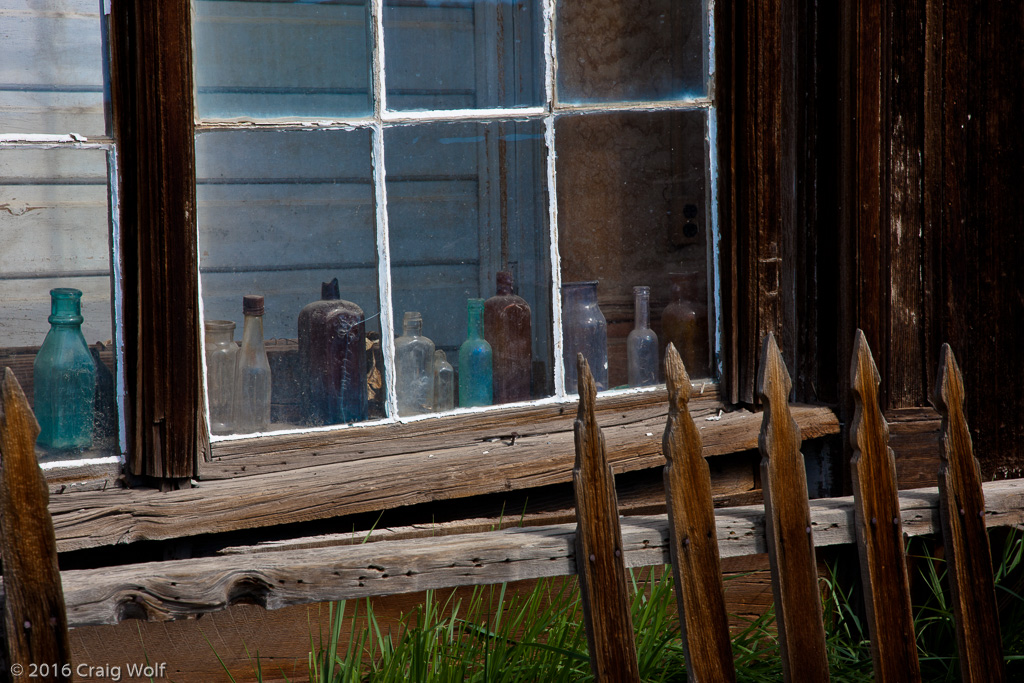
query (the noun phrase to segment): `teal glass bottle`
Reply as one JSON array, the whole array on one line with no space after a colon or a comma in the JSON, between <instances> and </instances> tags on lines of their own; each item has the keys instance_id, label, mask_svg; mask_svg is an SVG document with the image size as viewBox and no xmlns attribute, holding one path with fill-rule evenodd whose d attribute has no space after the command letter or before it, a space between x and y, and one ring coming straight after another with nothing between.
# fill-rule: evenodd
<instances>
[{"instance_id":1,"label":"teal glass bottle","mask_svg":"<svg viewBox=\"0 0 1024 683\"><path fill-rule=\"evenodd\" d=\"M94 361L82 332L81 290L68 288L51 289L51 314L48 319L51 327L34 361L34 411L41 430L36 443L43 449L67 451L92 448L94 415L94 400L96 388L96 370Z\"/></svg>"},{"instance_id":2,"label":"teal glass bottle","mask_svg":"<svg viewBox=\"0 0 1024 683\"><path fill-rule=\"evenodd\" d=\"M467 338L459 349L459 403L461 407L492 405L493 399L492 348L484 338L483 321L484 299L468 299L468 315Z\"/></svg>"}]
</instances>

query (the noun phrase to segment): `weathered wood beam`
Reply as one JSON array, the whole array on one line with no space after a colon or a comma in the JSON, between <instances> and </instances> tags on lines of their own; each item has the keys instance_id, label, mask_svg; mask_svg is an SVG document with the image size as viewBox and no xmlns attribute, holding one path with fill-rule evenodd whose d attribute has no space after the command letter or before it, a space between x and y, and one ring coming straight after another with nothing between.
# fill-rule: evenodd
<instances>
[{"instance_id":1,"label":"weathered wood beam","mask_svg":"<svg viewBox=\"0 0 1024 683\"><path fill-rule=\"evenodd\" d=\"M880 410L878 390L880 378L864 333L857 330L851 374L851 385L855 395L855 410L850 432L853 455L851 466L855 503L857 540L875 677L880 683L921 681L903 537L899 513L894 456L888 445L888 426Z\"/></svg>"},{"instance_id":2,"label":"weathered wood beam","mask_svg":"<svg viewBox=\"0 0 1024 683\"><path fill-rule=\"evenodd\" d=\"M829 677L822 613L804 460L800 450L802 441L799 429L789 410L788 398L793 385L773 334L769 333L764 339L758 381L758 393L765 406L760 442L762 476L773 592L784 677L786 681L827 681Z\"/></svg>"},{"instance_id":3,"label":"weathered wood beam","mask_svg":"<svg viewBox=\"0 0 1024 683\"><path fill-rule=\"evenodd\" d=\"M290 605L463 586L575 574L574 522L543 527L519 528L447 537L373 542L364 544L150 563L61 572L70 625L112 624L126 618L168 620L221 610L235 602L254 602L273 610ZM766 552L763 505L719 509L715 515L721 558L740 557ZM621 522L625 560L628 567L660 565L670 562L666 516L625 517ZM813 500L810 504L814 543L819 547L854 543L854 503L851 497ZM984 483L988 527L1024 524L1024 480L1006 480ZM903 530L909 537L939 533L938 490L934 487L899 492Z\"/></svg>"},{"instance_id":4,"label":"weathered wood beam","mask_svg":"<svg viewBox=\"0 0 1024 683\"><path fill-rule=\"evenodd\" d=\"M71 650L54 533L47 507L49 493L36 459L35 445L40 429L21 387L10 368L5 368L0 395L0 529L0 555L3 561L4 586L3 615L7 660L0 676L7 676L7 665L25 667L25 673L32 676L41 673L31 665L55 665L56 671L43 670L42 679L50 681L70 681Z\"/></svg>"},{"instance_id":5,"label":"weathered wood beam","mask_svg":"<svg viewBox=\"0 0 1024 683\"><path fill-rule=\"evenodd\" d=\"M523 434L514 440L463 442L446 427L448 441L459 443L455 448L438 443L436 449L348 462L317 463L315 450L308 454L280 453L278 462L301 467L284 472L271 471L251 477L203 482L196 488L165 493L141 488L78 492L52 497L51 506L60 552L144 540L158 540L316 520L433 501L522 489L570 481L574 457L571 416L564 432ZM609 458L617 474L664 465L660 440L667 413L663 402L661 409L634 423L629 413L618 413L605 429ZM753 412L724 413L720 420L706 421L707 411L695 418L703 436L705 456L755 448L760 417ZM827 408L806 406L793 409L799 424L818 436L838 432L836 417ZM510 432L494 430L494 439ZM407 440L406 448L420 448Z\"/></svg>"},{"instance_id":6,"label":"weathered wood beam","mask_svg":"<svg viewBox=\"0 0 1024 683\"><path fill-rule=\"evenodd\" d=\"M666 349L664 367L669 399L669 414L663 437L663 446L666 462L663 472L671 543L671 554L688 681L734 681L736 677L730 640L718 543L715 537L716 525L709 468L703 456L700 435L688 411L691 387L685 367L674 345L670 343Z\"/></svg>"},{"instance_id":7,"label":"weathered wood beam","mask_svg":"<svg viewBox=\"0 0 1024 683\"><path fill-rule=\"evenodd\" d=\"M933 402L943 419L943 464L939 471L940 513L948 569L947 574L953 606L962 679L970 683L1000 683L1005 673L989 540L985 525L986 505L979 462L974 456L971 437L964 411L965 394L961 372L949 344L942 346L940 366Z\"/></svg>"}]
</instances>

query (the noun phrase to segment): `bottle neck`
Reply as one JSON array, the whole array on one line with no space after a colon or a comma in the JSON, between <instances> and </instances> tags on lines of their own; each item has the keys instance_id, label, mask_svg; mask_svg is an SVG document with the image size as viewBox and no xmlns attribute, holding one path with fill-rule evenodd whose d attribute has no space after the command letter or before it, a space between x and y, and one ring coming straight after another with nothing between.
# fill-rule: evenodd
<instances>
[{"instance_id":1,"label":"bottle neck","mask_svg":"<svg viewBox=\"0 0 1024 683\"><path fill-rule=\"evenodd\" d=\"M645 288L642 292L639 287L634 291L635 305L635 329L647 329L649 326L649 290Z\"/></svg>"},{"instance_id":2,"label":"bottle neck","mask_svg":"<svg viewBox=\"0 0 1024 683\"><path fill-rule=\"evenodd\" d=\"M483 338L483 301L479 299L471 299L468 304L468 313L467 338Z\"/></svg>"},{"instance_id":3,"label":"bottle neck","mask_svg":"<svg viewBox=\"0 0 1024 683\"><path fill-rule=\"evenodd\" d=\"M422 336L422 319L417 320L407 320L403 321L403 336L409 337L414 336Z\"/></svg>"},{"instance_id":4,"label":"bottle neck","mask_svg":"<svg viewBox=\"0 0 1024 683\"><path fill-rule=\"evenodd\" d=\"M242 340L242 346L252 348L263 348L264 343L263 328L263 320L262 316L246 315L244 319L244 324Z\"/></svg>"}]
</instances>

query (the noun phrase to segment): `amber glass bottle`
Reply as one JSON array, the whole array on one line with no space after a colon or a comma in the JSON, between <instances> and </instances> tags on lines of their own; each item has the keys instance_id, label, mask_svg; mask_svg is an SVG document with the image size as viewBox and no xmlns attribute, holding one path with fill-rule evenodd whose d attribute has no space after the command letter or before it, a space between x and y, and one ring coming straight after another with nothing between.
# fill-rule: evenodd
<instances>
[{"instance_id":1,"label":"amber glass bottle","mask_svg":"<svg viewBox=\"0 0 1024 683\"><path fill-rule=\"evenodd\" d=\"M679 353L689 375L694 378L710 376L709 349L709 336L707 306L701 295L701 287L704 276L700 271L681 273L673 273L669 275L672 284L671 291L671 301L662 314L663 340L665 344L673 343Z\"/></svg>"},{"instance_id":2,"label":"amber glass bottle","mask_svg":"<svg viewBox=\"0 0 1024 683\"><path fill-rule=\"evenodd\" d=\"M340 299L339 281L335 277L331 282L322 284L321 300L307 304L299 314L298 331L303 414L305 422L311 425L336 424L367 420L367 374L365 326L363 311L357 304Z\"/></svg>"},{"instance_id":3,"label":"amber glass bottle","mask_svg":"<svg viewBox=\"0 0 1024 683\"><path fill-rule=\"evenodd\" d=\"M495 404L526 400L530 398L530 385L532 361L531 309L526 301L513 293L513 281L511 272L501 271L497 273L497 294L487 299L484 305L484 337L491 347L493 355L493 399Z\"/></svg>"}]
</instances>

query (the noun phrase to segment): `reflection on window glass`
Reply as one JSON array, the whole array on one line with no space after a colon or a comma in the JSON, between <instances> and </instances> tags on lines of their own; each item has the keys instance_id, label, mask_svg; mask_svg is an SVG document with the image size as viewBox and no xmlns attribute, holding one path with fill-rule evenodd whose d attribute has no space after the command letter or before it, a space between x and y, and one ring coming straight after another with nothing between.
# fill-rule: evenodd
<instances>
[{"instance_id":1,"label":"reflection on window glass","mask_svg":"<svg viewBox=\"0 0 1024 683\"><path fill-rule=\"evenodd\" d=\"M543 128L540 122L428 124L387 129L385 135L393 307L396 325L397 387L400 416L432 411L446 399L433 396L435 351L440 350L456 374L453 403L458 406L507 402L552 394L550 279ZM491 399L483 401L479 368L484 350L477 337L482 335L491 354Z\"/></svg>"},{"instance_id":2,"label":"reflection on window glass","mask_svg":"<svg viewBox=\"0 0 1024 683\"><path fill-rule=\"evenodd\" d=\"M42 428L36 449L41 459L63 459L118 454L118 419L115 397L108 194L106 155L101 151L65 150L0 150L0 204L7 208L0 213L0 231L4 246L0 253L0 367L12 367L28 398Z\"/></svg>"},{"instance_id":3,"label":"reflection on window glass","mask_svg":"<svg viewBox=\"0 0 1024 683\"><path fill-rule=\"evenodd\" d=\"M705 90L704 2L696 0L557 0L558 87L559 99L565 102L597 102L676 99L703 94Z\"/></svg>"},{"instance_id":4,"label":"reflection on window glass","mask_svg":"<svg viewBox=\"0 0 1024 683\"><path fill-rule=\"evenodd\" d=\"M511 107L538 105L543 101L542 11L540 0L454 0L450 2L418 2L411 0L386 0L384 15L387 101L389 110L412 110Z\"/></svg>"},{"instance_id":5,"label":"reflection on window glass","mask_svg":"<svg viewBox=\"0 0 1024 683\"><path fill-rule=\"evenodd\" d=\"M636 287L649 287L649 324L659 340L659 360L669 340L676 345L692 378L710 376L710 336L708 321L705 113L700 111L563 116L556 124L558 191L559 244L562 272L563 329L567 359L575 357L575 351L595 348L590 365L600 367L603 350L607 359L607 388L626 385L629 380L627 345L630 334L645 317ZM575 362L566 362L566 391L575 392ZM605 323L606 348L600 342L602 315Z\"/></svg>"},{"instance_id":6,"label":"reflection on window glass","mask_svg":"<svg viewBox=\"0 0 1024 683\"><path fill-rule=\"evenodd\" d=\"M200 117L217 118L246 117L339 117L365 115L373 111L370 96L370 37L366 0L345 0L329 3L307 3L286 1L196 0L194 29L197 105Z\"/></svg>"},{"instance_id":7,"label":"reflection on window glass","mask_svg":"<svg viewBox=\"0 0 1024 683\"><path fill-rule=\"evenodd\" d=\"M98 0L56 0L44 3L28 0L0 0L0 42L3 46L0 61L0 133L64 134L72 132L94 137L104 134L103 53Z\"/></svg>"},{"instance_id":8,"label":"reflection on window glass","mask_svg":"<svg viewBox=\"0 0 1024 683\"><path fill-rule=\"evenodd\" d=\"M200 264L206 332L207 376L214 433L241 433L306 425L339 424L384 416L383 363L381 355L374 198L369 130L342 131L242 131L205 133L197 136L197 196L199 204ZM272 390L268 417L261 382L268 368ZM238 369L233 379L226 367L235 353ZM262 338L263 351L255 347Z\"/></svg>"}]
</instances>

